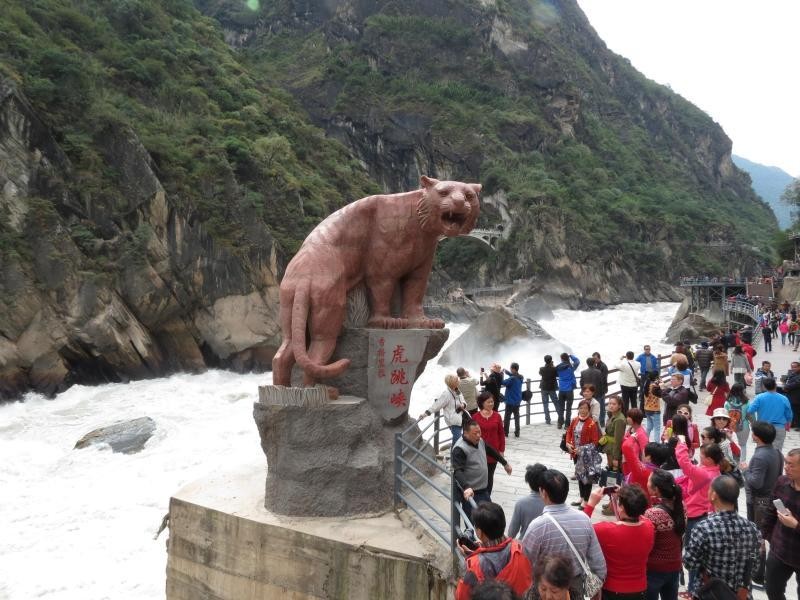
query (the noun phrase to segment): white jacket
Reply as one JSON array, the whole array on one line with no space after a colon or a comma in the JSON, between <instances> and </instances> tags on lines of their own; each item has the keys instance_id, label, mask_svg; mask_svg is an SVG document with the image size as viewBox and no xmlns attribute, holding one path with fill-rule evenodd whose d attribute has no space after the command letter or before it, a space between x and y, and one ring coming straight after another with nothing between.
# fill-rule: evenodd
<instances>
[{"instance_id":1,"label":"white jacket","mask_svg":"<svg viewBox=\"0 0 800 600\"><path fill-rule=\"evenodd\" d=\"M426 411L433 415L438 409L442 411L444 420L447 426L462 426L462 412L456 412L459 406L462 410L466 408L466 404L460 391L453 391L448 388L446 388L439 397Z\"/></svg>"},{"instance_id":2,"label":"white jacket","mask_svg":"<svg viewBox=\"0 0 800 600\"><path fill-rule=\"evenodd\" d=\"M638 362L632 359L631 360L623 359L618 366L619 371L618 382L620 386L631 387L637 387L638 385L636 377L637 377L640 366Z\"/></svg>"}]
</instances>

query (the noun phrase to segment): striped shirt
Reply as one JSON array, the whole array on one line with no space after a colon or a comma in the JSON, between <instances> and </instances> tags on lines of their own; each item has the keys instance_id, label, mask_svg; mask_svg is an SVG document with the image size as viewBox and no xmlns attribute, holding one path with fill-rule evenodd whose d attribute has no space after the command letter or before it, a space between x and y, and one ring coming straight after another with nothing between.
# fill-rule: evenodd
<instances>
[{"instance_id":1,"label":"striped shirt","mask_svg":"<svg viewBox=\"0 0 800 600\"><path fill-rule=\"evenodd\" d=\"M547 515L551 515L564 530L593 573L604 581L606 577L606 561L589 517L582 512L577 511L563 504L545 506L542 515L533 520L528 527L522 540L523 548L532 565L536 565L542 557L553 554L561 554L572 562L573 578L571 589L581 589L580 579L583 575L581 566L564 537Z\"/></svg>"}]
</instances>

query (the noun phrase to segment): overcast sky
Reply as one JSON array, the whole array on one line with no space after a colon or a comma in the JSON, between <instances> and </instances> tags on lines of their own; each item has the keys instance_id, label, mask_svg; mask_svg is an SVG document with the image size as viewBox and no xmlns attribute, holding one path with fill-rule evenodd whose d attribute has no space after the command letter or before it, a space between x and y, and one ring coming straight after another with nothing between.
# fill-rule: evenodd
<instances>
[{"instance_id":1,"label":"overcast sky","mask_svg":"<svg viewBox=\"0 0 800 600\"><path fill-rule=\"evenodd\" d=\"M636 68L651 79L670 87L703 110L719 123L733 142L733 152L757 163L780 167L794 177L800 176L800 0L577 0L593 26L611 50L629 59Z\"/></svg>"}]
</instances>

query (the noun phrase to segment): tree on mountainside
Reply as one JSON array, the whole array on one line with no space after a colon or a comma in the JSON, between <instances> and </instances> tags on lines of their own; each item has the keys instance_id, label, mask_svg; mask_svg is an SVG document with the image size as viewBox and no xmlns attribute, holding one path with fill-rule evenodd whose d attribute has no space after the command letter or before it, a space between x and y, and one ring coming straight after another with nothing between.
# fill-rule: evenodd
<instances>
[{"instance_id":1,"label":"tree on mountainside","mask_svg":"<svg viewBox=\"0 0 800 600\"><path fill-rule=\"evenodd\" d=\"M788 185L781 196L781 202L792 207L791 213L793 218L793 224L796 228L800 219L800 177Z\"/></svg>"}]
</instances>

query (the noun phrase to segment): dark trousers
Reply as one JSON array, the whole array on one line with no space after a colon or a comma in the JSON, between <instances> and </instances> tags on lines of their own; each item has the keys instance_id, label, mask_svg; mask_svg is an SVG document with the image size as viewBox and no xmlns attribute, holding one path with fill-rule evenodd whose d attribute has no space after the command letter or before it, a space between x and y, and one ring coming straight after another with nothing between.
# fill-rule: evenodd
<instances>
[{"instance_id":1,"label":"dark trousers","mask_svg":"<svg viewBox=\"0 0 800 600\"><path fill-rule=\"evenodd\" d=\"M702 516L689 518L686 519L686 527L684 535L684 548L690 537L691 531L696 525L707 518L707 514ZM688 571L689 576L687 585L689 589L694 589L694 582L699 576L699 571L692 569Z\"/></svg>"},{"instance_id":2,"label":"dark trousers","mask_svg":"<svg viewBox=\"0 0 800 600\"><path fill-rule=\"evenodd\" d=\"M557 406L557 391L542 390L541 393L542 397L542 401L545 418L545 423L550 424L551 422L549 407L549 403L552 401L554 408Z\"/></svg>"},{"instance_id":3,"label":"dark trousers","mask_svg":"<svg viewBox=\"0 0 800 600\"><path fill-rule=\"evenodd\" d=\"M793 413L793 417L791 425L793 427L800 427L800 402L791 402L791 406Z\"/></svg>"},{"instance_id":4,"label":"dark trousers","mask_svg":"<svg viewBox=\"0 0 800 600\"><path fill-rule=\"evenodd\" d=\"M491 498L488 489L483 489L481 490L475 490L473 498L476 504L480 504L482 502L491 502ZM468 500L464 500L462 495L462 508L467 517L471 519L471 514L473 509L471 504Z\"/></svg>"},{"instance_id":5,"label":"dark trousers","mask_svg":"<svg viewBox=\"0 0 800 600\"><path fill-rule=\"evenodd\" d=\"M504 418L504 425L505 435L508 436L510 427L510 420L513 413L515 424L515 436L519 438L520 430L520 419L519 414L520 406L510 406L506 403Z\"/></svg>"},{"instance_id":6,"label":"dark trousers","mask_svg":"<svg viewBox=\"0 0 800 600\"><path fill-rule=\"evenodd\" d=\"M570 423L571 419L572 406L574 399L574 390L568 391L558 391L558 400L556 406L556 410L558 417L558 424L561 425L565 423Z\"/></svg>"},{"instance_id":7,"label":"dark trousers","mask_svg":"<svg viewBox=\"0 0 800 600\"><path fill-rule=\"evenodd\" d=\"M579 481L578 480L579 492L580 497L584 501L588 501L592 490L592 483L590 482L585 484Z\"/></svg>"},{"instance_id":8,"label":"dark trousers","mask_svg":"<svg viewBox=\"0 0 800 600\"><path fill-rule=\"evenodd\" d=\"M680 571L672 572L653 572L647 571L647 578L648 585L646 595L647 600L676 600L678 599Z\"/></svg>"},{"instance_id":9,"label":"dark trousers","mask_svg":"<svg viewBox=\"0 0 800 600\"><path fill-rule=\"evenodd\" d=\"M792 575L795 574L797 588L795 597L800 598L800 569L786 564L776 557L771 551L767 557L766 566L766 592L769 600L786 600L785 592L787 584Z\"/></svg>"},{"instance_id":10,"label":"dark trousers","mask_svg":"<svg viewBox=\"0 0 800 600\"><path fill-rule=\"evenodd\" d=\"M708 373L710 369L710 365L709 367L700 367L700 390L706 390L706 382L708 377Z\"/></svg>"},{"instance_id":11,"label":"dark trousers","mask_svg":"<svg viewBox=\"0 0 800 600\"><path fill-rule=\"evenodd\" d=\"M601 394L597 399L600 405L600 410L599 423L601 427L605 428L606 414L605 406L606 402L606 398Z\"/></svg>"},{"instance_id":12,"label":"dark trousers","mask_svg":"<svg viewBox=\"0 0 800 600\"><path fill-rule=\"evenodd\" d=\"M634 386L621 386L621 392L623 407L623 414L627 413L628 409L637 407L637 395L638 387Z\"/></svg>"},{"instance_id":13,"label":"dark trousers","mask_svg":"<svg viewBox=\"0 0 800 600\"><path fill-rule=\"evenodd\" d=\"M488 482L486 490L490 497L493 487L493 480L495 471L498 463L494 462L487 464L488 470Z\"/></svg>"},{"instance_id":14,"label":"dark trousers","mask_svg":"<svg viewBox=\"0 0 800 600\"><path fill-rule=\"evenodd\" d=\"M772 506L771 500L772 496L758 496L754 495L750 498L751 502L746 503L747 519L754 523L763 534L765 522ZM764 582L765 573L766 551L763 547L761 547L758 562L753 571L752 578L754 582L761 584Z\"/></svg>"},{"instance_id":15,"label":"dark trousers","mask_svg":"<svg viewBox=\"0 0 800 600\"><path fill-rule=\"evenodd\" d=\"M772 339L765 336L764 339L764 346L765 352L768 351L772 351Z\"/></svg>"}]
</instances>

